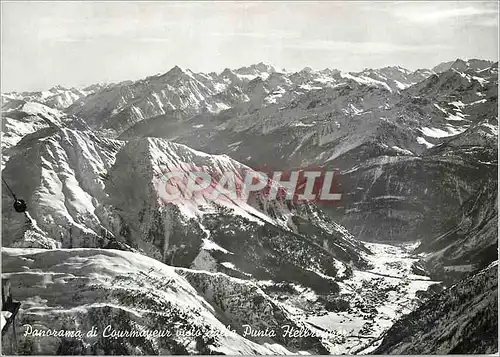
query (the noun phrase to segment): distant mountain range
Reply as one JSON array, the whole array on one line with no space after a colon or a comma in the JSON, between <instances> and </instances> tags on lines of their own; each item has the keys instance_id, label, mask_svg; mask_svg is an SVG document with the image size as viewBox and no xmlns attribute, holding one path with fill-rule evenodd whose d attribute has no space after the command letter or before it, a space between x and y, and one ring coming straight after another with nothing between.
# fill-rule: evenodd
<instances>
[{"instance_id":1,"label":"distant mountain range","mask_svg":"<svg viewBox=\"0 0 500 357\"><path fill-rule=\"evenodd\" d=\"M2 93L2 176L14 193L28 203L26 215L13 211L10 191L2 189L2 274L13 281L13 293L23 302L18 321L43 328L64 328L132 330L197 328L199 336L73 339L18 336L18 354L236 354L497 353L497 300L496 270L498 235L498 62L459 59L429 68L412 71L396 66L347 73L334 69L287 72L262 63L219 73L196 73L179 67L141 80L89 86L83 89L55 87L43 92ZM296 204L284 198L269 201L257 192L245 203L227 198L220 202L193 199L166 204L159 199L161 170L189 171L189 165L204 167L215 176L227 171L239 175L265 166L277 170L316 168L339 171L337 186L344 198L339 206L316 203ZM245 334L246 323L255 329L280 331L274 337ZM283 336L283 326L306 333L292 337ZM485 328L487 341L473 331Z\"/></svg>"}]
</instances>

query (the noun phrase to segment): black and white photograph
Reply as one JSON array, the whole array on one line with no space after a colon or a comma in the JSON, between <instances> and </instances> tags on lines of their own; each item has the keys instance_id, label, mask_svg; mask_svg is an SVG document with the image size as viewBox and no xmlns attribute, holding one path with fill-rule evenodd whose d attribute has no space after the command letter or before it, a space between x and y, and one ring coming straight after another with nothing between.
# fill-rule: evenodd
<instances>
[{"instance_id":1,"label":"black and white photograph","mask_svg":"<svg viewBox=\"0 0 500 357\"><path fill-rule=\"evenodd\" d=\"M498 107L499 1L1 1L1 194L2 355L426 355L469 354L498 355Z\"/></svg>"}]
</instances>

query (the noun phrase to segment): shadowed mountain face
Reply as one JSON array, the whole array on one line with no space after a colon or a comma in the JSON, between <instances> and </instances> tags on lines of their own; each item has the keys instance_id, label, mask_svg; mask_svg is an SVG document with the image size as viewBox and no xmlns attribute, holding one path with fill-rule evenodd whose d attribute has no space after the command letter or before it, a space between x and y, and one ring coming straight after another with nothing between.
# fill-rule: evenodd
<instances>
[{"instance_id":1,"label":"shadowed mountain face","mask_svg":"<svg viewBox=\"0 0 500 357\"><path fill-rule=\"evenodd\" d=\"M460 282L446 290L431 297L428 301L413 312L405 316L389 329L380 346L375 350L373 354L481 354L496 353L498 348L498 265L495 263L469 278Z\"/></svg>"},{"instance_id":2,"label":"shadowed mountain face","mask_svg":"<svg viewBox=\"0 0 500 357\"><path fill-rule=\"evenodd\" d=\"M497 64L481 60L455 61L427 70L410 71L397 66L346 73L336 70L284 72L262 63L220 73L199 74L179 67L143 80L93 86L83 89L55 87L46 92L2 94L2 176L16 195L28 204L26 215L12 210L13 196L2 190L2 271L16 288L17 298L23 301L19 322L47 328L118 330L179 330L190 326L202 332L196 335L98 337L94 339L22 336L18 354L240 354L495 353L495 339L484 340L476 331L496 332L496 266L490 264L497 260L498 126ZM162 198L167 187L162 174L174 171L187 175L195 168L203 168L212 178L231 173L235 178L263 167L282 171L311 168L338 171L335 191L343 194L341 204L299 203L283 198L270 200L257 191L246 200L235 199L226 192L217 200L191 196L185 186L178 186L182 199L167 202ZM247 325L256 330L273 329L275 335L250 334ZM294 336L285 334L286 328L303 332Z\"/></svg>"},{"instance_id":3,"label":"shadowed mountain face","mask_svg":"<svg viewBox=\"0 0 500 357\"><path fill-rule=\"evenodd\" d=\"M498 255L497 245L498 235L498 195L497 182L492 178L490 182L486 182L466 201L460 207L441 228L442 233L435 236L427 236L416 251L427 253L426 264L429 271L438 279L445 279L452 280L483 268L496 259Z\"/></svg>"}]
</instances>

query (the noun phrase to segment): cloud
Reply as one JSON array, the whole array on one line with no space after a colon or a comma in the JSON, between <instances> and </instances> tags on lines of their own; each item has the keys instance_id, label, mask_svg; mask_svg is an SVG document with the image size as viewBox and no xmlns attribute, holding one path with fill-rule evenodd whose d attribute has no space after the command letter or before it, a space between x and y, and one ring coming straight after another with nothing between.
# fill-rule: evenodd
<instances>
[{"instance_id":1,"label":"cloud","mask_svg":"<svg viewBox=\"0 0 500 357\"><path fill-rule=\"evenodd\" d=\"M39 26L37 27L36 36L37 41L70 42L78 42L101 41L107 39L112 40L121 38L129 40L137 40L144 39L145 41L159 41L163 38L168 36L167 28L177 28L180 22L170 21L140 21L139 19L117 18L101 19L103 18L77 19L66 19L51 17L46 17L38 20ZM152 38L156 40L149 40Z\"/></svg>"},{"instance_id":2,"label":"cloud","mask_svg":"<svg viewBox=\"0 0 500 357\"><path fill-rule=\"evenodd\" d=\"M268 31L266 32L209 32L206 34L207 36L222 37L246 37L262 39L288 39L300 37L298 33L289 32L281 31Z\"/></svg>"},{"instance_id":3,"label":"cloud","mask_svg":"<svg viewBox=\"0 0 500 357\"><path fill-rule=\"evenodd\" d=\"M427 44L423 45L416 45L400 44L385 42L355 42L339 41L315 40L315 41L291 44L283 45L283 47L288 48L308 50L340 51L355 54L364 54L368 55L383 54L388 54L402 52L425 52L442 50L448 48L448 46Z\"/></svg>"},{"instance_id":4,"label":"cloud","mask_svg":"<svg viewBox=\"0 0 500 357\"><path fill-rule=\"evenodd\" d=\"M64 37L60 37L58 38L54 38L49 41L51 42L70 43L78 43L89 42L92 40L89 38L80 38Z\"/></svg>"},{"instance_id":5,"label":"cloud","mask_svg":"<svg viewBox=\"0 0 500 357\"><path fill-rule=\"evenodd\" d=\"M153 37L146 37L144 38L140 38L134 39L134 41L139 42L162 42L160 43L172 42L172 39L167 38Z\"/></svg>"},{"instance_id":6,"label":"cloud","mask_svg":"<svg viewBox=\"0 0 500 357\"><path fill-rule=\"evenodd\" d=\"M110 36L100 36L102 37L94 36L79 36L74 35L70 36L59 36L50 38L45 40L51 43L85 43L109 41ZM166 43L173 42L172 38L160 37L156 37L152 36L150 37L146 36L128 37L114 36L116 41L126 42L147 43Z\"/></svg>"},{"instance_id":7,"label":"cloud","mask_svg":"<svg viewBox=\"0 0 500 357\"><path fill-rule=\"evenodd\" d=\"M416 23L437 23L448 20L454 20L470 18L475 18L487 16L498 15L498 9L493 8L491 3L471 3L475 5L464 3L440 3L436 2L435 4L429 3L403 3L396 7L391 8L392 14L396 17ZM467 6L462 5L467 4Z\"/></svg>"}]
</instances>

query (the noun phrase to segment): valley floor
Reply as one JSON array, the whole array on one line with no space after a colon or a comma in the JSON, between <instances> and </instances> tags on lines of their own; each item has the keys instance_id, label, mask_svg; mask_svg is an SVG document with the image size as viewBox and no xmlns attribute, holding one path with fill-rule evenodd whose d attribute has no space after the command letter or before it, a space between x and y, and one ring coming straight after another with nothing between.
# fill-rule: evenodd
<instances>
[{"instance_id":1,"label":"valley floor","mask_svg":"<svg viewBox=\"0 0 500 357\"><path fill-rule=\"evenodd\" d=\"M351 308L344 312L331 312L318 316L305 317L308 324L320 332L328 331L337 337L330 346L330 353L335 354L366 354L372 352L381 342L385 332L401 316L410 312L415 309L418 303L416 296L417 291L427 290L429 286L440 282L432 281L427 277L415 274L412 270L412 266L422 258L411 253L418 243L405 244L397 246L386 244L366 243L367 246L375 255L365 255L373 267L367 271L354 270L352 277L341 283L341 297L350 302Z\"/></svg>"}]
</instances>

